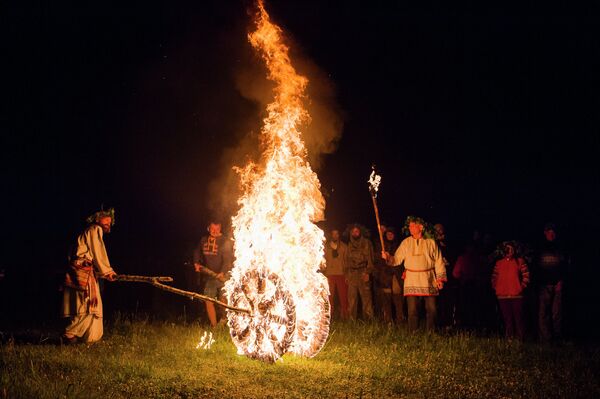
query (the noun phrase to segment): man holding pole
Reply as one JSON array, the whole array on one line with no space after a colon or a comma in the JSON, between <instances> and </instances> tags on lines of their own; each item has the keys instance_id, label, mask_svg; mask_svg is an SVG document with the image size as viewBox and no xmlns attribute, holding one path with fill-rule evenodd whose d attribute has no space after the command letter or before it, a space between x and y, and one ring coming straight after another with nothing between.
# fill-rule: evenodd
<instances>
[{"instance_id":1,"label":"man holding pole","mask_svg":"<svg viewBox=\"0 0 600 399\"><path fill-rule=\"evenodd\" d=\"M114 282L116 275L109 262L103 239L104 234L109 233L114 222L114 208L106 211L101 210L87 218L88 226L78 237L76 245L69 257L69 265L62 288L63 292L62 316L69 319L62 337L66 343L75 343L78 339L87 343L91 343L100 340L103 334L103 314L102 301L97 278L103 278Z\"/></svg>"},{"instance_id":2,"label":"man holding pole","mask_svg":"<svg viewBox=\"0 0 600 399\"><path fill-rule=\"evenodd\" d=\"M194 252L194 268L195 272L205 274L209 276L204 288L204 295L213 298L222 298L222 289L226 280L226 274L230 271L232 263L232 253L231 242L226 239L221 233L222 224L212 220L207 227L208 235L202 237ZM217 313L214 304L206 300L205 304L207 313L211 327L216 327L217 323Z\"/></svg>"},{"instance_id":3,"label":"man holding pole","mask_svg":"<svg viewBox=\"0 0 600 399\"><path fill-rule=\"evenodd\" d=\"M408 326L410 331L415 331L418 326L418 306L421 301L425 302L427 325L427 331L434 331L437 313L436 298L446 279L446 268L441 252L434 239L425 236L425 228L426 224L421 218L410 216L406 220L405 227L410 232L410 236L403 240L393 256L386 252L382 252L382 256L390 266L400 266L403 262L405 266L404 281L404 295L406 299L408 310Z\"/></svg>"}]
</instances>

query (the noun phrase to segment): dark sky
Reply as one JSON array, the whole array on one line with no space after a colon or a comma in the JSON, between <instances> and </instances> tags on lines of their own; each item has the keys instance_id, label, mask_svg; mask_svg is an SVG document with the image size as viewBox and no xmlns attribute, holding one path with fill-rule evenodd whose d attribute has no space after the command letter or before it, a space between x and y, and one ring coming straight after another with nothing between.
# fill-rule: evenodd
<instances>
[{"instance_id":1,"label":"dark sky","mask_svg":"<svg viewBox=\"0 0 600 399\"><path fill-rule=\"evenodd\" d=\"M431 221L446 223L450 235L465 238L475 227L492 232L499 239L537 237L545 221L553 220L572 237L593 234L593 221L598 220L598 73L600 69L598 13L584 9L511 9L494 6L437 8L391 1L379 6L366 1L271 1L266 8L291 37L296 48L330 78L345 123L337 152L326 156L318 173L328 197L327 218L332 226L358 221L371 226L375 223L366 183L372 162L377 164L383 177L380 198L382 219L399 226L407 214L418 214ZM257 125L263 110L236 89L235 75L256 61L246 40L249 1L215 1L143 2L109 5L105 2L9 4L2 13L3 66L2 157L4 204L2 236L8 267L34 257L58 265L82 219L103 204L116 207L118 221L109 243L114 261L124 269L136 259L179 256L198 238L211 214L206 205L210 182L221 173L223 153Z\"/></svg>"}]
</instances>

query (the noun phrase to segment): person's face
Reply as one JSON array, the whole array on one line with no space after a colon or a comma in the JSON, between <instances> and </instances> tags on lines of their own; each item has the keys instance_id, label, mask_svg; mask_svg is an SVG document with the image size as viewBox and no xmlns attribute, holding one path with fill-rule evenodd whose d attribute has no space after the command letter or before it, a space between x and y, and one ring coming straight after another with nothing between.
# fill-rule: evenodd
<instances>
[{"instance_id":1,"label":"person's face","mask_svg":"<svg viewBox=\"0 0 600 399\"><path fill-rule=\"evenodd\" d=\"M392 231L386 231L385 236L388 241L393 241L395 238L395 233Z\"/></svg>"},{"instance_id":2,"label":"person's face","mask_svg":"<svg viewBox=\"0 0 600 399\"><path fill-rule=\"evenodd\" d=\"M554 230L553 229L549 229L544 231L544 234L547 241L554 241L556 238L556 234Z\"/></svg>"},{"instance_id":3,"label":"person's face","mask_svg":"<svg viewBox=\"0 0 600 399\"><path fill-rule=\"evenodd\" d=\"M111 230L112 218L108 216L103 217L99 218L98 223L98 224L102 229L104 233L109 233Z\"/></svg>"},{"instance_id":4,"label":"person's face","mask_svg":"<svg viewBox=\"0 0 600 399\"><path fill-rule=\"evenodd\" d=\"M513 257L515 251L513 247L514 246L508 245L506 246L505 247L505 256L508 257Z\"/></svg>"},{"instance_id":5,"label":"person's face","mask_svg":"<svg viewBox=\"0 0 600 399\"><path fill-rule=\"evenodd\" d=\"M339 241L340 235L338 230L332 230L331 233L331 237L333 241Z\"/></svg>"},{"instance_id":6,"label":"person's face","mask_svg":"<svg viewBox=\"0 0 600 399\"><path fill-rule=\"evenodd\" d=\"M419 223L414 222L410 222L409 225L409 231L412 237L416 239L421 237L423 230L423 225Z\"/></svg>"},{"instance_id":7,"label":"person's face","mask_svg":"<svg viewBox=\"0 0 600 399\"><path fill-rule=\"evenodd\" d=\"M445 231L444 226L440 224L436 224L434 227L436 234L436 238L441 241L445 239Z\"/></svg>"},{"instance_id":8,"label":"person's face","mask_svg":"<svg viewBox=\"0 0 600 399\"><path fill-rule=\"evenodd\" d=\"M217 237L221 235L221 224L217 224L211 223L209 226L209 234L213 237Z\"/></svg>"},{"instance_id":9,"label":"person's face","mask_svg":"<svg viewBox=\"0 0 600 399\"><path fill-rule=\"evenodd\" d=\"M351 231L351 236L356 239L357 237L358 239L361 235L360 229L357 227L353 227Z\"/></svg>"}]
</instances>

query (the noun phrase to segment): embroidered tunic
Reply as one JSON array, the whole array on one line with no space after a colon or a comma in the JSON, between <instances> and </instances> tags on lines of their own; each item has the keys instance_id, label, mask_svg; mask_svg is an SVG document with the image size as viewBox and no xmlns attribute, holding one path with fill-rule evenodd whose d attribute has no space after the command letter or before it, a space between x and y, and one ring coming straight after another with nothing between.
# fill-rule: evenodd
<instances>
[{"instance_id":1,"label":"embroidered tunic","mask_svg":"<svg viewBox=\"0 0 600 399\"><path fill-rule=\"evenodd\" d=\"M77 239L77 244L69 258L72 274L67 273L63 290L62 316L70 319L65 331L65 336L77 337L88 343L100 340L103 334L103 307L97 277L104 277L114 272L109 262L104 244L102 227L92 223Z\"/></svg>"},{"instance_id":2,"label":"embroidered tunic","mask_svg":"<svg viewBox=\"0 0 600 399\"><path fill-rule=\"evenodd\" d=\"M437 287L436 280L447 281L445 262L438 246L434 240L425 238L415 239L411 236L403 240L393 256L392 263L393 266L399 266L404 262L405 267L404 286L404 296L435 296L439 294L439 290Z\"/></svg>"},{"instance_id":3,"label":"embroidered tunic","mask_svg":"<svg viewBox=\"0 0 600 399\"><path fill-rule=\"evenodd\" d=\"M71 262L80 263L86 261L91 263L96 277L103 277L114 272L110 264L104 244L103 239L103 231L101 227L95 224L91 224L77 239L77 244L70 258ZM68 287L64 288L62 311L62 316L65 317L79 315L93 314L101 318L102 316L102 302L99 293L98 284L95 278L90 278L85 291L78 290ZM96 291L98 294L98 304L90 304L90 298L89 293Z\"/></svg>"}]
</instances>

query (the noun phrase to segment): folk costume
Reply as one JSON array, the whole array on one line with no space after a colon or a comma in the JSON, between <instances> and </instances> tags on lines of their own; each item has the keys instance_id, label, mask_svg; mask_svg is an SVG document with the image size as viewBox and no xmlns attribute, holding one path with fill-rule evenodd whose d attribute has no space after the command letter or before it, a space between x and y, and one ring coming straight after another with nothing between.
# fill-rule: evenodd
<instances>
[{"instance_id":1,"label":"folk costume","mask_svg":"<svg viewBox=\"0 0 600 399\"><path fill-rule=\"evenodd\" d=\"M63 299L61 313L62 317L70 319L64 333L65 337L76 337L87 343L94 342L100 340L103 334L103 311L101 295L97 279L114 273L109 261L103 239L103 228L95 223L91 223L78 237L75 245L69 257L69 266L63 282ZM114 211L102 211L88 218L88 222L99 214L114 217Z\"/></svg>"},{"instance_id":2,"label":"folk costume","mask_svg":"<svg viewBox=\"0 0 600 399\"><path fill-rule=\"evenodd\" d=\"M441 252L435 240L424 235L423 238L416 239L411 236L404 239L396 251L391 261L391 266L400 266L403 262L405 267L404 278L404 295L406 299L408 310L408 326L410 331L416 330L418 326L418 306L420 299L424 299L427 317L427 329L432 331L435 327L437 311L436 297L439 293L438 283L447 281L445 262ZM424 226L426 225L418 219L409 217L406 224L413 221L418 221Z\"/></svg>"},{"instance_id":3,"label":"folk costume","mask_svg":"<svg viewBox=\"0 0 600 399\"><path fill-rule=\"evenodd\" d=\"M416 239L411 236L404 239L394 254L393 266L399 266L404 262L405 269L404 278L404 296L436 296L440 293L435 280L446 281L446 269L444 260L438 246L433 239L424 238Z\"/></svg>"}]
</instances>

